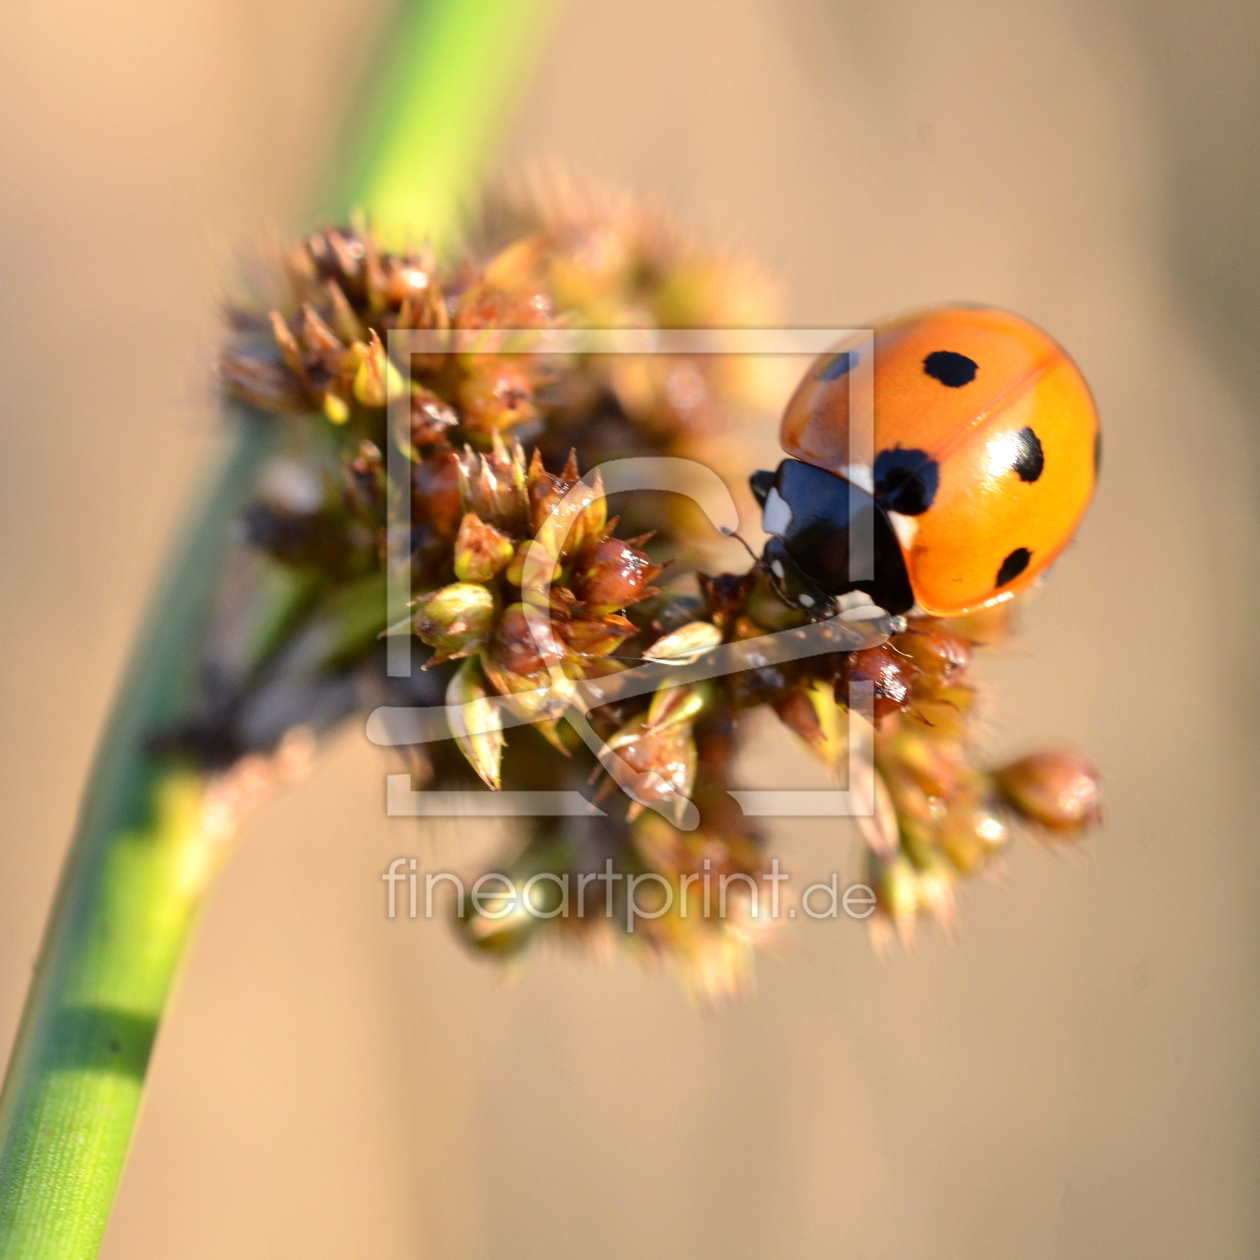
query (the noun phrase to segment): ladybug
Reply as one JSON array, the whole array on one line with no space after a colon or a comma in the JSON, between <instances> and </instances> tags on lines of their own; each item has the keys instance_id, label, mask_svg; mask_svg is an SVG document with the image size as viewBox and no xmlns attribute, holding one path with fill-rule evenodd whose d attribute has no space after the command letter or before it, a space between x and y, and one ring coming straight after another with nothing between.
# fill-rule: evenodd
<instances>
[{"instance_id":1,"label":"ladybug","mask_svg":"<svg viewBox=\"0 0 1260 1260\"><path fill-rule=\"evenodd\" d=\"M869 616L871 603L895 616L914 611L937 616L963 616L1009 599L1032 585L1068 543L1091 498L1099 467L1100 441L1096 410L1083 377L1062 348L1041 330L1015 315L995 309L949 307L912 315L874 329L874 448L869 453L850 448L849 401L863 350L845 342L815 361L786 407L779 437L788 456L774 472L759 471L750 479L769 539L762 557L782 594L814 616Z\"/></svg>"}]
</instances>

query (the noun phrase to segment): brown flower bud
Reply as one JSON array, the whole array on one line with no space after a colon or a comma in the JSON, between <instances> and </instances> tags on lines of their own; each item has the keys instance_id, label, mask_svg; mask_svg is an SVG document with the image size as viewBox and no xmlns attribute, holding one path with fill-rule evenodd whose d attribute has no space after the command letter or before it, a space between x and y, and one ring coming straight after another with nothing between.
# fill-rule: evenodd
<instances>
[{"instance_id":1,"label":"brown flower bud","mask_svg":"<svg viewBox=\"0 0 1260 1260\"><path fill-rule=\"evenodd\" d=\"M1005 799L1021 817L1065 838L1071 837L1100 820L1102 792L1100 774L1091 762L1075 750L1066 749L1031 754L994 772L994 780Z\"/></svg>"},{"instance_id":2,"label":"brown flower bud","mask_svg":"<svg viewBox=\"0 0 1260 1260\"><path fill-rule=\"evenodd\" d=\"M571 485L545 469L540 452L535 448L529 466L527 478L530 529L536 535L542 529Z\"/></svg>"},{"instance_id":3,"label":"brown flower bud","mask_svg":"<svg viewBox=\"0 0 1260 1260\"><path fill-rule=\"evenodd\" d=\"M578 655L595 657L607 655L639 631L626 617L616 614L607 614L602 616L571 618L557 621L556 630L562 640Z\"/></svg>"},{"instance_id":4,"label":"brown flower bud","mask_svg":"<svg viewBox=\"0 0 1260 1260\"><path fill-rule=\"evenodd\" d=\"M524 720L534 723L551 742L567 753L559 739L546 725L562 715L574 692L574 682L562 674L553 675L536 644L527 620L525 605L517 603L506 608L490 646L482 658L486 675L499 693L510 700L512 711ZM550 651L553 647L544 643L543 648Z\"/></svg>"},{"instance_id":5,"label":"brown flower bud","mask_svg":"<svg viewBox=\"0 0 1260 1260\"><path fill-rule=\"evenodd\" d=\"M496 666L513 674L528 677L542 675L545 682L545 663L528 623L525 604L517 603L506 608L499 620L489 652L490 657Z\"/></svg>"},{"instance_id":6,"label":"brown flower bud","mask_svg":"<svg viewBox=\"0 0 1260 1260\"><path fill-rule=\"evenodd\" d=\"M780 719L803 740L828 767L837 766L847 750L847 734L832 684L824 681L816 681L809 685L794 691L774 702L773 706Z\"/></svg>"},{"instance_id":7,"label":"brown flower bud","mask_svg":"<svg viewBox=\"0 0 1260 1260\"><path fill-rule=\"evenodd\" d=\"M466 582L457 582L433 592L419 601L413 615L413 624L417 635L435 651L431 664L468 656L486 646L494 625L495 603L493 593L483 585Z\"/></svg>"},{"instance_id":8,"label":"brown flower bud","mask_svg":"<svg viewBox=\"0 0 1260 1260\"><path fill-rule=\"evenodd\" d=\"M635 603L654 592L649 583L662 571L662 567L653 564L648 556L627 542L613 538L606 538L585 548L579 557L574 575L573 588L576 595L592 612L611 612Z\"/></svg>"},{"instance_id":9,"label":"brown flower bud","mask_svg":"<svg viewBox=\"0 0 1260 1260\"><path fill-rule=\"evenodd\" d=\"M491 452L476 455L469 449L460 460L460 485L466 511L476 512L481 518L513 536L518 536L525 531L528 517L525 478L524 455L519 443L513 442L509 449L496 432Z\"/></svg>"},{"instance_id":10,"label":"brown flower bud","mask_svg":"<svg viewBox=\"0 0 1260 1260\"><path fill-rule=\"evenodd\" d=\"M939 622L925 621L914 623L905 633L895 636L889 641L889 645L911 661L925 682L949 683L970 664L971 646L968 641Z\"/></svg>"},{"instance_id":11,"label":"brown flower bud","mask_svg":"<svg viewBox=\"0 0 1260 1260\"><path fill-rule=\"evenodd\" d=\"M466 582L488 582L498 575L510 563L515 550L511 539L499 530L485 523L473 512L464 516L456 539L454 553L454 567L457 578Z\"/></svg>"},{"instance_id":12,"label":"brown flower bud","mask_svg":"<svg viewBox=\"0 0 1260 1260\"><path fill-rule=\"evenodd\" d=\"M630 818L636 817L645 804L671 802L677 815L686 807L695 779L697 756L691 725L685 722L648 728L645 715L638 715L606 742L600 759L612 778L633 796L635 802L630 811Z\"/></svg>"},{"instance_id":13,"label":"brown flower bud","mask_svg":"<svg viewBox=\"0 0 1260 1260\"><path fill-rule=\"evenodd\" d=\"M490 355L477 357L469 366L458 388L458 400L465 425L472 429L487 432L508 428L533 419L538 415L533 403L534 383L530 373L520 364L501 355Z\"/></svg>"},{"instance_id":14,"label":"brown flower bud","mask_svg":"<svg viewBox=\"0 0 1260 1260\"><path fill-rule=\"evenodd\" d=\"M602 537L607 521L607 511L601 476L597 470L589 484L579 481L575 454L571 452L563 476L556 477L544 471L536 451L529 475L528 486L531 525L537 540L556 559L566 558L579 550L587 543Z\"/></svg>"},{"instance_id":15,"label":"brown flower bud","mask_svg":"<svg viewBox=\"0 0 1260 1260\"><path fill-rule=\"evenodd\" d=\"M412 385L410 408L410 438L413 448L429 445L438 440L451 428L457 425L458 417L452 407L436 393L419 385Z\"/></svg>"},{"instance_id":16,"label":"brown flower bud","mask_svg":"<svg viewBox=\"0 0 1260 1260\"><path fill-rule=\"evenodd\" d=\"M412 526L430 525L435 533L446 540L455 537L463 513L460 490L459 462L454 452L444 447L439 447L414 467L412 474Z\"/></svg>"},{"instance_id":17,"label":"brown flower bud","mask_svg":"<svg viewBox=\"0 0 1260 1260\"><path fill-rule=\"evenodd\" d=\"M873 689L875 721L908 707L910 700L912 682L919 671L913 662L887 643L878 646L849 654L845 666L846 682L870 685Z\"/></svg>"},{"instance_id":18,"label":"brown flower bud","mask_svg":"<svg viewBox=\"0 0 1260 1260\"><path fill-rule=\"evenodd\" d=\"M385 513L385 469L381 452L375 444L366 440L361 442L353 458L345 458L345 488L343 499L349 511L364 521L378 528L383 524Z\"/></svg>"}]
</instances>

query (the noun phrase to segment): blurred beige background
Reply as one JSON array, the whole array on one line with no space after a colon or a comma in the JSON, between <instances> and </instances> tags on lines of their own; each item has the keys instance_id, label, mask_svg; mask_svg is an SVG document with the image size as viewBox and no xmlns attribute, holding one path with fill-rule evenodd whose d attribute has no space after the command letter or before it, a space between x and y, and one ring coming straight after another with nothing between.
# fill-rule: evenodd
<instances>
[{"instance_id":1,"label":"blurred beige background","mask_svg":"<svg viewBox=\"0 0 1260 1260\"><path fill-rule=\"evenodd\" d=\"M351 731L312 779L258 815L210 910L156 1054L151 1094L104 1253L112 1260L769 1256L1006 1260L1253 1255L1260 1172L1260 856L1256 818L1257 417L1260 410L1260 13L1244 0L574 0L503 149L504 163L551 155L666 196L700 229L749 246L785 278L793 320L834 326L952 297L1006 304L1045 324L1078 356L1106 423L1105 477L1094 511L1014 645L986 668L998 692L990 743L997 754L1068 738L1094 751L1109 778L1108 827L1070 857L1020 847L1005 887L977 886L964 901L961 939L879 963L854 924L802 924L761 967L758 995L713 1014L696 1013L669 977L542 956L510 978L464 955L442 924L384 920L379 873L395 854L459 861L454 830L383 818L383 762ZM0 602L5 650L0 656L0 1039L10 1039L90 754L152 578L211 442L215 303L236 246L294 222L381 11L349 0L15 0L0 17ZM846 832L814 824L780 829L790 869L827 871L852 852Z\"/></svg>"}]
</instances>

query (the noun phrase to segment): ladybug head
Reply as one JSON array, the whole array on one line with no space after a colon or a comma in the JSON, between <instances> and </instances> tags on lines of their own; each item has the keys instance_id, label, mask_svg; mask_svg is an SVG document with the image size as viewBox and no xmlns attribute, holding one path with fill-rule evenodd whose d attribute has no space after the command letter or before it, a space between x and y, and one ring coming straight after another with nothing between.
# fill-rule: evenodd
<instances>
[{"instance_id":1,"label":"ladybug head","mask_svg":"<svg viewBox=\"0 0 1260 1260\"><path fill-rule=\"evenodd\" d=\"M895 616L906 612L916 603L901 548L885 512L869 493L840 476L795 459L785 459L775 472L759 471L750 478L752 490L763 510L763 528L770 536L762 560L787 598L813 615L843 615L849 608L874 604Z\"/></svg>"}]
</instances>

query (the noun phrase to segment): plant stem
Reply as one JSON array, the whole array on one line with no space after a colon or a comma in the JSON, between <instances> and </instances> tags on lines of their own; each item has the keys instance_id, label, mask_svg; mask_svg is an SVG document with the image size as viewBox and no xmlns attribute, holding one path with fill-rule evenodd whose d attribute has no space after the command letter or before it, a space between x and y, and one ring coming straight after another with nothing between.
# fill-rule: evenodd
<instances>
[{"instance_id":1,"label":"plant stem","mask_svg":"<svg viewBox=\"0 0 1260 1260\"><path fill-rule=\"evenodd\" d=\"M242 418L232 447L159 597L104 735L41 951L0 1102L0 1260L89 1260L98 1250L133 1131L152 1045L202 900L224 855L228 838L207 821L207 777L149 752L147 739L186 713L200 679L202 633L229 542L231 524L272 445L273 423L250 413ZM362 159L345 198L391 230L422 229L432 240L447 238L475 185L492 133L517 85L540 18L555 0L430 0L404 6L385 43L393 53L384 101Z\"/></svg>"},{"instance_id":2,"label":"plant stem","mask_svg":"<svg viewBox=\"0 0 1260 1260\"><path fill-rule=\"evenodd\" d=\"M177 564L137 653L100 748L73 847L59 887L0 1103L0 1257L78 1257L96 1254L135 1121L152 1042L202 895L210 881L222 839L202 827L203 778L145 751L146 735L177 716L195 687L200 636L229 536L228 526L271 444L272 422L245 418Z\"/></svg>"},{"instance_id":3,"label":"plant stem","mask_svg":"<svg viewBox=\"0 0 1260 1260\"><path fill-rule=\"evenodd\" d=\"M371 141L355 146L357 160L348 182L338 181L342 196L330 198L339 216L359 209L369 214L375 236L396 247L422 238L443 246L456 234L491 148L559 6L559 0L432 0L407 5L401 15L399 37L372 95L380 103L369 109Z\"/></svg>"}]
</instances>

